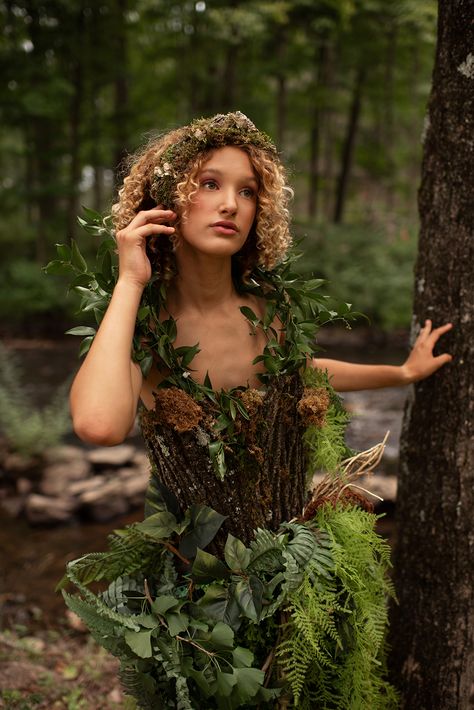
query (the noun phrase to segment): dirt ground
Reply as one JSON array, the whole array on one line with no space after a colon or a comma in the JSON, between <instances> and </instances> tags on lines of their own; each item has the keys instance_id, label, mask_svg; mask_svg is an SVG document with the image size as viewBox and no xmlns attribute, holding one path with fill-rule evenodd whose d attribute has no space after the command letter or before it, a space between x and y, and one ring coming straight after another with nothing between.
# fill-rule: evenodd
<instances>
[{"instance_id":1,"label":"dirt ground","mask_svg":"<svg viewBox=\"0 0 474 710\"><path fill-rule=\"evenodd\" d=\"M132 710L136 707L133 699L123 695L117 676L118 662L97 645L88 635L80 632L51 630L36 631L34 636L26 635L19 630L0 631L0 708L11 710Z\"/></svg>"}]
</instances>

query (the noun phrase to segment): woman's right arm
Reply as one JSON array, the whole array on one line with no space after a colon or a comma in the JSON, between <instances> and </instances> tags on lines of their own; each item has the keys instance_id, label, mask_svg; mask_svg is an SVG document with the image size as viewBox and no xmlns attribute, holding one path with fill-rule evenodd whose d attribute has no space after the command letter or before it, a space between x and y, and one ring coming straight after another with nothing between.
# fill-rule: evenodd
<instances>
[{"instance_id":1,"label":"woman's right arm","mask_svg":"<svg viewBox=\"0 0 474 710\"><path fill-rule=\"evenodd\" d=\"M162 223L176 218L173 212L157 208L138 213L126 228L117 232L117 244L119 259L119 277L108 308L88 353L73 382L70 399L74 430L81 439L88 442L103 445L115 445L124 440L133 425L142 383L142 376L139 366L131 360L131 349L137 313L143 290L151 275L151 267L146 252L146 237L157 234L171 235L175 229Z\"/></svg>"}]
</instances>

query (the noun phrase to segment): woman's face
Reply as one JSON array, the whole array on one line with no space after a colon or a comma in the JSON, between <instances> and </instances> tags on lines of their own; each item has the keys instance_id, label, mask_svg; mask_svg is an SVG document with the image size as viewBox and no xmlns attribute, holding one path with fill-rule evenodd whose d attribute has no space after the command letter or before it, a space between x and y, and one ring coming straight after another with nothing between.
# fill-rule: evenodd
<instances>
[{"instance_id":1,"label":"woman's face","mask_svg":"<svg viewBox=\"0 0 474 710\"><path fill-rule=\"evenodd\" d=\"M240 149L232 146L226 146L215 150L202 166L197 178L198 188L188 205L187 214L181 221L179 230L183 247L190 247L202 253L222 257L231 256L240 250L247 238L255 218L257 205L258 181L247 153Z\"/></svg>"}]
</instances>

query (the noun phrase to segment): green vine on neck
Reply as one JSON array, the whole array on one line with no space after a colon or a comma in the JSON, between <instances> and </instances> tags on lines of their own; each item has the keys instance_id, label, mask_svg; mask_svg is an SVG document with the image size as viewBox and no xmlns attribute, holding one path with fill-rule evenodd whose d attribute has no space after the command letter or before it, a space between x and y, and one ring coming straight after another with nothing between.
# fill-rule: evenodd
<instances>
[{"instance_id":1,"label":"green vine on neck","mask_svg":"<svg viewBox=\"0 0 474 710\"><path fill-rule=\"evenodd\" d=\"M265 315L260 319L249 306L242 306L240 310L253 329L262 329L267 341L262 353L252 363L263 363L264 371L256 375L265 387L275 378L304 371L309 357L315 352L315 336L322 325L338 320L348 326L359 315L351 310L351 304L341 303L331 308L328 296L321 293L322 279L305 279L294 270L294 263L303 255L295 250L271 272L255 267L247 284L239 284L239 292L265 300ZM172 316L160 321L160 314L166 303L166 285L155 276L149 282L144 290L137 316L131 356L140 365L144 378L148 375L154 363L167 374L158 387L179 387L197 401L210 400L215 408L216 414L215 433L217 439L209 444L209 451L217 474L221 479L226 473L224 446L238 448L241 442L235 431L235 421L238 416L248 419L249 415L239 396L245 386L215 392L208 374L202 384L193 378L191 364L199 349L199 343L188 346L174 347L177 331L176 322ZM86 232L100 238L94 267L89 265L74 240L71 245L57 244L57 258L44 267L47 274L60 274L70 276L69 290L80 295L79 314L88 316L92 313L98 327L107 309L118 277L117 257L110 216L105 216L84 207L85 217L79 219L79 224ZM83 337L79 353L81 357L88 352L96 333L97 328L88 325L71 328L66 333Z\"/></svg>"}]
</instances>

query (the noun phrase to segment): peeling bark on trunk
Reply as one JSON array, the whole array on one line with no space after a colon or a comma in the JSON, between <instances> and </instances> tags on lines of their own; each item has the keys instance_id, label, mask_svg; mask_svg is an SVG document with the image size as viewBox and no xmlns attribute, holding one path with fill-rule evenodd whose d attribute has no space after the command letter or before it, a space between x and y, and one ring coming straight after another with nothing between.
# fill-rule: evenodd
<instances>
[{"instance_id":1,"label":"peeling bark on trunk","mask_svg":"<svg viewBox=\"0 0 474 710\"><path fill-rule=\"evenodd\" d=\"M229 516L216 540L217 545L222 544L228 531L248 544L256 527L264 527L276 530L283 521L291 519L301 513L307 498L304 454L302 440L304 426L297 412L297 404L301 397L303 387L299 376L275 378L263 397L261 408L250 420L251 429L246 436L247 451L238 457L226 452L228 471L224 481L218 479L209 458L209 427L204 423L180 434L171 426L161 424L155 411L148 411L142 414L142 429L156 472L157 479L173 492L184 510L193 504L207 504L222 514ZM206 405L202 405L206 415L212 415L212 410Z\"/></svg>"},{"instance_id":2,"label":"peeling bark on trunk","mask_svg":"<svg viewBox=\"0 0 474 710\"><path fill-rule=\"evenodd\" d=\"M444 339L440 351L451 352L455 360L434 376L415 386L406 409L401 451L401 468L397 509L400 531L395 558L397 595L401 604L393 610L391 666L404 698L403 708L422 710L465 710L474 707L474 291L474 22L474 2L470 0L441 0L439 6L438 45L429 110L429 124L425 141L422 181L419 196L421 223L419 254L415 278L414 331L427 318L433 318L435 326L451 320L455 326L451 336Z\"/></svg>"}]
</instances>

